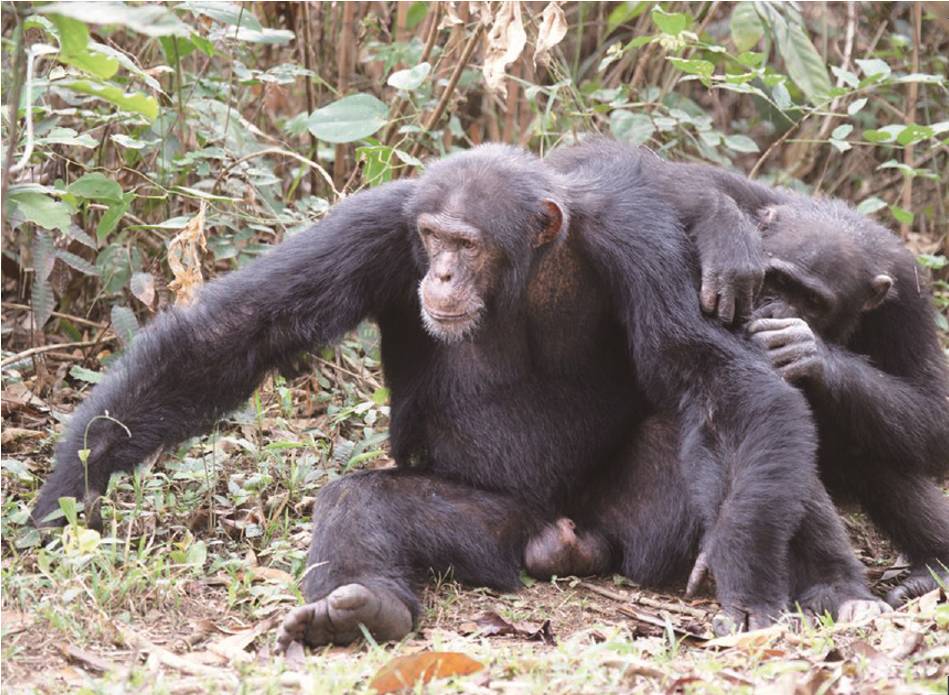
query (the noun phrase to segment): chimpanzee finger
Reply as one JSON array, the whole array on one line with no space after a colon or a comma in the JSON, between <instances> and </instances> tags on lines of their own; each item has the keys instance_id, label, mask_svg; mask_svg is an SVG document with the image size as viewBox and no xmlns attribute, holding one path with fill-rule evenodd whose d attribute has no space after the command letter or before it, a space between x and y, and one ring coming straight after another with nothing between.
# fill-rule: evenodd
<instances>
[{"instance_id":1,"label":"chimpanzee finger","mask_svg":"<svg viewBox=\"0 0 949 695\"><path fill-rule=\"evenodd\" d=\"M727 325L732 324L735 318L736 312L736 299L735 288L732 283L726 282L721 289L718 307L718 314L721 321Z\"/></svg>"},{"instance_id":2,"label":"chimpanzee finger","mask_svg":"<svg viewBox=\"0 0 949 695\"><path fill-rule=\"evenodd\" d=\"M791 342L792 343L768 351L768 356L773 366L778 367L786 366L798 360L808 358L812 356L814 351L808 348L806 344Z\"/></svg>"},{"instance_id":3,"label":"chimpanzee finger","mask_svg":"<svg viewBox=\"0 0 949 695\"><path fill-rule=\"evenodd\" d=\"M739 321L746 321L751 315L754 308L754 300L756 292L753 284L746 283L738 288L736 306L736 319Z\"/></svg>"},{"instance_id":4,"label":"chimpanzee finger","mask_svg":"<svg viewBox=\"0 0 949 695\"><path fill-rule=\"evenodd\" d=\"M703 312L709 315L715 315L718 302L718 291L719 283L716 275L709 273L703 274L701 291L700 292L700 303Z\"/></svg>"},{"instance_id":5,"label":"chimpanzee finger","mask_svg":"<svg viewBox=\"0 0 949 695\"><path fill-rule=\"evenodd\" d=\"M703 550L698 556L688 579L685 595L688 598L692 598L701 587L708 575L708 565L706 553Z\"/></svg>"},{"instance_id":6,"label":"chimpanzee finger","mask_svg":"<svg viewBox=\"0 0 949 695\"><path fill-rule=\"evenodd\" d=\"M783 329L779 330L764 331L751 334L750 338L754 344L770 352L770 351L790 345L794 342L792 329Z\"/></svg>"},{"instance_id":7,"label":"chimpanzee finger","mask_svg":"<svg viewBox=\"0 0 949 695\"><path fill-rule=\"evenodd\" d=\"M790 382L794 382L814 374L817 363L816 358L810 357L796 360L782 367L778 367L778 371L784 380Z\"/></svg>"},{"instance_id":8,"label":"chimpanzee finger","mask_svg":"<svg viewBox=\"0 0 949 695\"><path fill-rule=\"evenodd\" d=\"M805 322L798 318L759 318L749 323L747 330L750 334L779 331Z\"/></svg>"}]
</instances>

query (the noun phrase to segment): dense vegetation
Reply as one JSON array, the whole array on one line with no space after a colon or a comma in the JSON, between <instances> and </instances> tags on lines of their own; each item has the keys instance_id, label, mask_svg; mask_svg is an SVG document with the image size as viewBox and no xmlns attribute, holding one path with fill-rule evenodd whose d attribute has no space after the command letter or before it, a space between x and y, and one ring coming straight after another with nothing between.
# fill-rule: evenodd
<instances>
[{"instance_id":1,"label":"dense vegetation","mask_svg":"<svg viewBox=\"0 0 949 695\"><path fill-rule=\"evenodd\" d=\"M262 624L296 600L307 533L307 503L321 483L356 467L385 465L386 400L373 326L364 326L340 347L314 356L312 374L289 383L275 377L219 433L167 454L155 471L120 480L104 511L109 529L102 537L79 523L80 501L63 507L71 526L46 549L24 524L31 499L48 468L59 421L150 317L172 302L187 302L202 281L245 262L279 239L304 228L348 193L423 169L426 158L489 140L517 143L540 153L589 131L648 146L670 158L708 161L814 194L842 197L894 229L920 258L920 273L933 273L939 326L949 332L949 217L947 211L949 20L936 3L619 2L601 3L231 3L194 1L175 3L2 3L3 114L2 192L3 200L3 616L23 617L41 640L4 639L4 670L26 684L42 655L82 662L52 644L117 644L155 655L127 633L150 623L170 641L188 638L184 651L209 639L195 624ZM667 686L695 665L678 663L675 636L668 668L650 681ZM365 668L321 674L342 690L363 683ZM923 660L903 674L908 678L944 679ZM877 541L861 533L867 555L879 555ZM221 670L210 675L226 687L234 673ZM510 678L532 670L515 659ZM946 612L918 620L948 622ZM570 659L550 667L573 671Z\"/></svg>"}]
</instances>

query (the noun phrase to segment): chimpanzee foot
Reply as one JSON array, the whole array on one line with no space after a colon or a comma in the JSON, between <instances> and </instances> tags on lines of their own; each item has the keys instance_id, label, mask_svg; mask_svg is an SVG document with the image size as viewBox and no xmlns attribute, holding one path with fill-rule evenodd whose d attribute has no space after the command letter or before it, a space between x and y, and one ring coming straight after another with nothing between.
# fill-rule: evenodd
<instances>
[{"instance_id":1,"label":"chimpanzee foot","mask_svg":"<svg viewBox=\"0 0 949 695\"><path fill-rule=\"evenodd\" d=\"M914 567L907 578L899 585L888 592L885 599L890 606L898 608L910 600L916 598L936 589L940 586L927 565ZM949 572L943 566L935 573L940 577L943 586L949 585ZM939 566L934 561L933 565Z\"/></svg>"},{"instance_id":2,"label":"chimpanzee foot","mask_svg":"<svg viewBox=\"0 0 949 695\"><path fill-rule=\"evenodd\" d=\"M877 599L852 599L842 602L838 609L836 619L838 623L849 623L858 622L876 617L890 611L891 607L884 601Z\"/></svg>"},{"instance_id":3,"label":"chimpanzee foot","mask_svg":"<svg viewBox=\"0 0 949 695\"><path fill-rule=\"evenodd\" d=\"M345 645L352 642L362 635L359 625L364 625L373 638L379 641L393 641L401 639L411 631L413 622L410 610L404 603L388 590L375 587L370 589L361 584L347 584L336 589L322 599L294 609L287 615L278 631L277 640L277 652L284 652L294 640L314 647L329 644Z\"/></svg>"},{"instance_id":4,"label":"chimpanzee foot","mask_svg":"<svg viewBox=\"0 0 949 695\"><path fill-rule=\"evenodd\" d=\"M837 622L848 623L875 617L889 611L889 605L869 594L862 583L842 581L838 583L829 582L816 584L807 588L796 601L802 611L809 616L819 616L829 613Z\"/></svg>"},{"instance_id":5,"label":"chimpanzee foot","mask_svg":"<svg viewBox=\"0 0 949 695\"><path fill-rule=\"evenodd\" d=\"M759 608L747 609L734 606L723 605L721 611L712 618L712 630L715 635L720 637L739 632L756 630L766 628L772 625L780 613L779 609Z\"/></svg>"}]
</instances>

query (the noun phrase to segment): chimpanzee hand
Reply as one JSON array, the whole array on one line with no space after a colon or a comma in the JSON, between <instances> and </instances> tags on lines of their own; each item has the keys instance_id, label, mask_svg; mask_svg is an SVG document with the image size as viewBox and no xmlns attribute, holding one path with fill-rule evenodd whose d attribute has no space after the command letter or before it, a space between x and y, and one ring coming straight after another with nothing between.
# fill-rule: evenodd
<instances>
[{"instance_id":1,"label":"chimpanzee hand","mask_svg":"<svg viewBox=\"0 0 949 695\"><path fill-rule=\"evenodd\" d=\"M823 379L826 360L826 348L804 319L797 318L763 318L752 321L746 328L753 342L765 350L773 365L786 381L796 383L806 379L819 382Z\"/></svg>"},{"instance_id":2,"label":"chimpanzee hand","mask_svg":"<svg viewBox=\"0 0 949 695\"><path fill-rule=\"evenodd\" d=\"M702 310L707 314L717 314L723 323L728 324L746 319L751 315L754 301L762 286L765 274L765 265L758 245L749 240L745 244L736 239L727 245L713 244L700 247L700 261L702 269L702 282L700 300Z\"/></svg>"}]
</instances>

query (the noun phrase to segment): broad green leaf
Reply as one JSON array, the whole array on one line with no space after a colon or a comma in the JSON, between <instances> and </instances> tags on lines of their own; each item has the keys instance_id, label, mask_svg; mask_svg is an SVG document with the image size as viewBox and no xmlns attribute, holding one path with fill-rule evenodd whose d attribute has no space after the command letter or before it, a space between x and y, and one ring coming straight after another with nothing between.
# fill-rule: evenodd
<instances>
[{"instance_id":1,"label":"broad green leaf","mask_svg":"<svg viewBox=\"0 0 949 695\"><path fill-rule=\"evenodd\" d=\"M793 104L790 94L784 82L779 82L772 88L771 93L775 103L782 111L791 108Z\"/></svg>"},{"instance_id":2,"label":"broad green leaf","mask_svg":"<svg viewBox=\"0 0 949 695\"><path fill-rule=\"evenodd\" d=\"M251 9L253 4L243 6L228 2L208 2L192 1L183 3L179 6L194 13L207 16L225 25L245 27L259 32L263 28Z\"/></svg>"},{"instance_id":3,"label":"broad green leaf","mask_svg":"<svg viewBox=\"0 0 949 695\"><path fill-rule=\"evenodd\" d=\"M428 3L419 1L413 3L407 14L406 21L406 28L410 31L416 28L424 19L428 11Z\"/></svg>"},{"instance_id":4,"label":"broad green leaf","mask_svg":"<svg viewBox=\"0 0 949 695\"><path fill-rule=\"evenodd\" d=\"M853 148L848 141L839 139L831 138L829 142L836 150L842 153L848 151Z\"/></svg>"},{"instance_id":5,"label":"broad green leaf","mask_svg":"<svg viewBox=\"0 0 949 695\"><path fill-rule=\"evenodd\" d=\"M756 46L764 35L764 26L752 2L740 2L735 4L730 20L730 28L732 40L739 52L747 51Z\"/></svg>"},{"instance_id":6,"label":"broad green leaf","mask_svg":"<svg viewBox=\"0 0 949 695\"><path fill-rule=\"evenodd\" d=\"M388 106L373 96L361 93L345 97L313 112L308 118L307 125L310 132L318 139L333 143L348 143L368 137L384 126L388 117Z\"/></svg>"},{"instance_id":7,"label":"broad green leaf","mask_svg":"<svg viewBox=\"0 0 949 695\"><path fill-rule=\"evenodd\" d=\"M860 81L856 74L850 71L842 69L836 66L831 66L831 70L835 77L844 84L852 88L856 88L860 86Z\"/></svg>"},{"instance_id":8,"label":"broad green leaf","mask_svg":"<svg viewBox=\"0 0 949 695\"><path fill-rule=\"evenodd\" d=\"M148 36L165 36L172 35L187 36L191 30L169 9L160 4L138 3L133 5L116 2L57 2L38 7L37 12L47 15L59 15L90 24L102 24L123 26Z\"/></svg>"},{"instance_id":9,"label":"broad green leaf","mask_svg":"<svg viewBox=\"0 0 949 695\"><path fill-rule=\"evenodd\" d=\"M754 153L759 151L759 147L751 138L744 135L737 134L725 136L724 140L725 146L734 151L746 153Z\"/></svg>"},{"instance_id":10,"label":"broad green leaf","mask_svg":"<svg viewBox=\"0 0 949 695\"><path fill-rule=\"evenodd\" d=\"M73 378L93 384L101 382L105 375L83 367L75 365L70 369L69 373Z\"/></svg>"},{"instance_id":11,"label":"broad green leaf","mask_svg":"<svg viewBox=\"0 0 949 695\"><path fill-rule=\"evenodd\" d=\"M79 256L63 249L58 249L55 256L71 267L86 275L94 276L98 276L98 271L93 264Z\"/></svg>"},{"instance_id":12,"label":"broad green leaf","mask_svg":"<svg viewBox=\"0 0 949 695\"><path fill-rule=\"evenodd\" d=\"M904 83L909 83L916 82L929 84L944 85L946 81L945 77L938 75L919 73L911 73L896 78L895 82Z\"/></svg>"},{"instance_id":13,"label":"broad green leaf","mask_svg":"<svg viewBox=\"0 0 949 695\"><path fill-rule=\"evenodd\" d=\"M781 21L774 24L774 32L777 45L785 63L789 75L811 102L819 102L826 98L832 88L827 69L820 55L802 28L795 22Z\"/></svg>"},{"instance_id":14,"label":"broad green leaf","mask_svg":"<svg viewBox=\"0 0 949 695\"><path fill-rule=\"evenodd\" d=\"M666 12L657 6L651 13L651 19L663 33L675 36L679 34L690 26L692 22L692 17L684 13L670 13Z\"/></svg>"},{"instance_id":15,"label":"broad green leaf","mask_svg":"<svg viewBox=\"0 0 949 695\"><path fill-rule=\"evenodd\" d=\"M35 145L55 145L76 146L86 148L92 148L98 146L98 141L89 135L85 133L81 135L75 130L71 128L54 127L43 136L35 140Z\"/></svg>"},{"instance_id":16,"label":"broad green leaf","mask_svg":"<svg viewBox=\"0 0 949 695\"><path fill-rule=\"evenodd\" d=\"M641 15L649 7L650 3L646 2L640 2L626 1L617 3L610 13L607 20L607 35L611 34L619 26Z\"/></svg>"},{"instance_id":17,"label":"broad green leaf","mask_svg":"<svg viewBox=\"0 0 949 695\"><path fill-rule=\"evenodd\" d=\"M131 137L124 134L114 134L110 136L111 140L120 146L128 149L139 150L161 143L159 139L151 140L142 140Z\"/></svg>"},{"instance_id":18,"label":"broad green leaf","mask_svg":"<svg viewBox=\"0 0 949 695\"><path fill-rule=\"evenodd\" d=\"M423 62L410 69L399 70L391 74L387 80L387 84L398 89L408 91L412 91L416 89L420 86L431 71L431 65L427 62Z\"/></svg>"},{"instance_id":19,"label":"broad green leaf","mask_svg":"<svg viewBox=\"0 0 949 695\"><path fill-rule=\"evenodd\" d=\"M122 190L118 183L99 172L92 172L82 176L67 187L69 193L79 198L94 200L101 200L109 202L116 202L122 200Z\"/></svg>"},{"instance_id":20,"label":"broad green leaf","mask_svg":"<svg viewBox=\"0 0 949 695\"><path fill-rule=\"evenodd\" d=\"M872 77L879 76L886 77L890 75L892 71L889 65L883 60L876 58L870 59L856 59L855 62L860 68L863 73L866 77Z\"/></svg>"},{"instance_id":21,"label":"broad green leaf","mask_svg":"<svg viewBox=\"0 0 949 695\"><path fill-rule=\"evenodd\" d=\"M667 59L678 69L686 73L699 75L703 77L710 77L714 71L714 64L708 61L699 59L683 59L671 57Z\"/></svg>"},{"instance_id":22,"label":"broad green leaf","mask_svg":"<svg viewBox=\"0 0 949 695\"><path fill-rule=\"evenodd\" d=\"M866 98L861 98L856 100L849 105L847 109L848 115L852 116L859 112L864 108L867 103L868 99Z\"/></svg>"},{"instance_id":23,"label":"broad green leaf","mask_svg":"<svg viewBox=\"0 0 949 695\"><path fill-rule=\"evenodd\" d=\"M236 30L235 38L240 41L270 45L283 45L288 43L293 40L295 36L293 32L288 30L265 28L259 31L241 27Z\"/></svg>"},{"instance_id":24,"label":"broad green leaf","mask_svg":"<svg viewBox=\"0 0 949 695\"><path fill-rule=\"evenodd\" d=\"M636 113L625 110L614 110L610 117L610 128L613 136L622 141L637 145L645 144L654 133L656 127L649 116L643 113Z\"/></svg>"},{"instance_id":25,"label":"broad green leaf","mask_svg":"<svg viewBox=\"0 0 949 695\"><path fill-rule=\"evenodd\" d=\"M831 137L838 140L842 140L846 138L853 130L853 126L850 124L843 124L832 130Z\"/></svg>"},{"instance_id":26,"label":"broad green leaf","mask_svg":"<svg viewBox=\"0 0 949 695\"><path fill-rule=\"evenodd\" d=\"M118 305L114 305L111 310L111 320L112 326L123 346L127 347L132 341L139 329L139 325L137 320L133 311L127 307Z\"/></svg>"},{"instance_id":27,"label":"broad green leaf","mask_svg":"<svg viewBox=\"0 0 949 695\"><path fill-rule=\"evenodd\" d=\"M101 242L106 239L115 229L121 219L127 211L132 201L136 197L134 193L128 192L123 195L120 200L110 205L106 211L101 217L96 229L96 239Z\"/></svg>"},{"instance_id":28,"label":"broad green leaf","mask_svg":"<svg viewBox=\"0 0 949 695\"><path fill-rule=\"evenodd\" d=\"M141 114L150 121L154 121L158 114L158 103L154 98L141 93L126 93L117 87L103 84L99 84L84 80L80 80L61 84L74 91L90 95L105 100L125 111Z\"/></svg>"},{"instance_id":29,"label":"broad green leaf","mask_svg":"<svg viewBox=\"0 0 949 695\"><path fill-rule=\"evenodd\" d=\"M878 143L890 142L896 139L902 132L906 126L897 124L892 124L879 129L871 130L867 130L863 132L863 138L869 142Z\"/></svg>"},{"instance_id":30,"label":"broad green leaf","mask_svg":"<svg viewBox=\"0 0 949 695\"><path fill-rule=\"evenodd\" d=\"M887 203L875 195L862 201L856 208L856 211L864 215L868 215L878 211L886 207Z\"/></svg>"},{"instance_id":31,"label":"broad green leaf","mask_svg":"<svg viewBox=\"0 0 949 695\"><path fill-rule=\"evenodd\" d=\"M897 137L897 142L904 146L916 143L929 138L934 135L933 129L927 126L912 123L907 125Z\"/></svg>"},{"instance_id":32,"label":"broad green leaf","mask_svg":"<svg viewBox=\"0 0 949 695\"><path fill-rule=\"evenodd\" d=\"M895 205L890 205L890 211L895 220L902 224L912 224L914 217L913 213Z\"/></svg>"},{"instance_id":33,"label":"broad green leaf","mask_svg":"<svg viewBox=\"0 0 949 695\"><path fill-rule=\"evenodd\" d=\"M141 266L141 260L140 253L137 247L126 248L121 245L113 243L105 247L98 255L96 261L96 266L99 270L105 291L109 293L117 292L124 288L128 283L132 273L138 271Z\"/></svg>"},{"instance_id":34,"label":"broad green leaf","mask_svg":"<svg viewBox=\"0 0 949 695\"><path fill-rule=\"evenodd\" d=\"M59 60L64 63L75 67L94 76L104 79L112 77L118 70L119 64L117 60L98 52L91 52L88 47L89 41L89 33L87 27L80 21L57 13L49 17L56 28L60 45Z\"/></svg>"},{"instance_id":35,"label":"broad green leaf","mask_svg":"<svg viewBox=\"0 0 949 695\"><path fill-rule=\"evenodd\" d=\"M116 60L123 68L143 81L149 87L157 92L164 93L159 82L136 64L124 53L109 46L93 41L89 41L89 47L90 51L104 54Z\"/></svg>"},{"instance_id":36,"label":"broad green leaf","mask_svg":"<svg viewBox=\"0 0 949 695\"><path fill-rule=\"evenodd\" d=\"M34 274L31 290L31 304L33 311L36 328L41 329L50 318L55 307L55 300L49 280L55 261L55 248L52 237L47 231L37 230L34 236L32 247L32 255Z\"/></svg>"},{"instance_id":37,"label":"broad green leaf","mask_svg":"<svg viewBox=\"0 0 949 695\"><path fill-rule=\"evenodd\" d=\"M68 228L71 222L72 209L64 202L55 200L47 195L30 191L9 193L10 202L16 207L16 211L23 219L46 229L57 229L64 230Z\"/></svg>"},{"instance_id":38,"label":"broad green leaf","mask_svg":"<svg viewBox=\"0 0 949 695\"><path fill-rule=\"evenodd\" d=\"M737 57L738 62L747 67L756 68L762 65L765 57L762 52L746 51L739 54Z\"/></svg>"}]
</instances>

